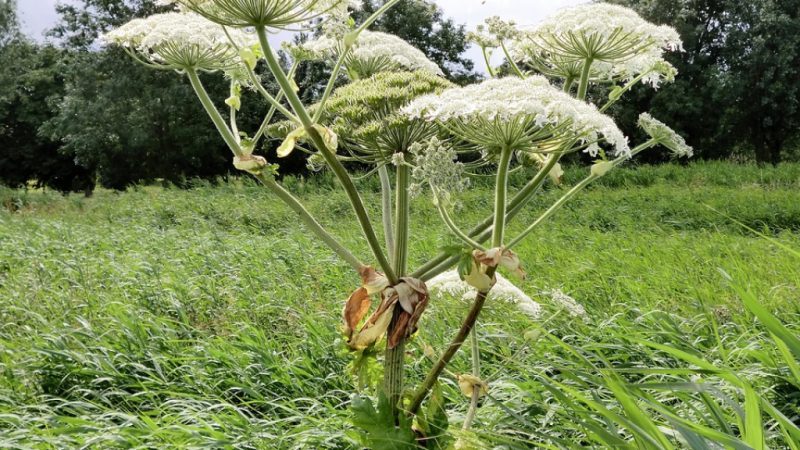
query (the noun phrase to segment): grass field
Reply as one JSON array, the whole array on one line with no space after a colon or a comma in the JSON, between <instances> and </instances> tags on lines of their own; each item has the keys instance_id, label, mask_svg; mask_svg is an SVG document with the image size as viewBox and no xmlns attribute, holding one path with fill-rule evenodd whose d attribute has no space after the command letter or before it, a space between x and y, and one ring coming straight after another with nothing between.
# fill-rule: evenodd
<instances>
[{"instance_id":1,"label":"grass field","mask_svg":"<svg viewBox=\"0 0 800 450\"><path fill-rule=\"evenodd\" d=\"M338 333L340 306L358 282L356 275L304 231L287 208L251 182L240 180L220 185L199 184L191 190L144 187L124 193L100 192L90 199L38 192L0 191L0 448L356 448L348 406L355 385L348 366L352 361ZM800 164L769 168L706 163L697 165L629 168L613 174L581 196L519 251L530 279L519 285L545 308L542 317L534 320L507 303L491 303L479 323L483 370L492 387L470 436L472 448L682 448L800 448L800 354L794 354L800 323ZM349 217L347 198L326 181L289 180L288 185L333 232L366 256L367 248ZM426 344L440 350L469 305L458 299L435 298L422 320L421 331L409 347L411 380L419 380L430 365L422 350ZM411 259L417 263L451 242L426 199L417 199ZM465 198L456 220L467 227L489 213L489 189L478 184ZM457 438L467 401L449 376L442 385L451 415L451 435ZM585 306L587 318L572 317L545 292L559 288ZM551 187L511 227L515 231L560 194ZM469 370L466 351L455 358L453 372ZM364 194L378 218L379 194ZM570 169L566 183L577 180L581 169ZM361 184L368 190L377 184L368 179ZM516 173L516 186L527 176Z\"/></svg>"}]
</instances>

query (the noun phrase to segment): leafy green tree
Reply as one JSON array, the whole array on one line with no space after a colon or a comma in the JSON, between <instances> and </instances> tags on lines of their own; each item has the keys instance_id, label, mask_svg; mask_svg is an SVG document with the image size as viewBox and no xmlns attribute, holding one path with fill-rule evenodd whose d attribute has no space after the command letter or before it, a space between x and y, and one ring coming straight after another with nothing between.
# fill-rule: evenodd
<instances>
[{"instance_id":1,"label":"leafy green tree","mask_svg":"<svg viewBox=\"0 0 800 450\"><path fill-rule=\"evenodd\" d=\"M14 187L23 187L33 180L40 186L50 187L64 192L73 191L92 191L94 184L90 171L75 164L73 158L60 153L60 143L39 134L39 125L54 116L53 102L61 96L63 83L60 50L49 45L39 46L24 39L19 32L16 21L14 2L2 2L0 6L0 183Z\"/></svg>"},{"instance_id":2,"label":"leafy green tree","mask_svg":"<svg viewBox=\"0 0 800 450\"><path fill-rule=\"evenodd\" d=\"M731 144L722 128L721 112L725 108L723 79L720 75L724 63L725 35L730 25L728 0L617 0L611 2L633 8L649 21L674 27L679 33L684 43L684 52L672 52L666 55L667 60L677 68L679 74L674 83L665 85L656 91L647 86L638 86L612 110L628 135L636 135L636 119L640 111L650 111L654 116L668 124L685 137L695 148L697 158L726 158L731 152Z\"/></svg>"},{"instance_id":3,"label":"leafy green tree","mask_svg":"<svg viewBox=\"0 0 800 450\"><path fill-rule=\"evenodd\" d=\"M70 49L70 62L66 68L66 91L57 116L43 126L45 134L63 140L65 151L86 167L96 170L101 184L109 188L122 189L133 184L161 179L180 185L191 177L213 178L226 175L231 169L231 161L224 147L220 146L213 126L208 121L191 88L184 78L168 72L155 72L135 63L120 49L98 49L97 37L109 29L133 19L166 10L151 0L83 0L79 3L59 4L61 21L50 33ZM238 119L246 130L258 127L257 116L266 106L260 105L260 112L255 109L242 111ZM222 100L229 95L221 75L209 75L219 78L210 83L212 97Z\"/></svg>"},{"instance_id":4,"label":"leafy green tree","mask_svg":"<svg viewBox=\"0 0 800 450\"><path fill-rule=\"evenodd\" d=\"M108 188L123 189L132 184L162 179L179 184L192 177L212 178L227 173L230 162L204 118L202 109L193 98L191 87L175 74L149 70L132 61L119 48L97 52L82 52L74 55L68 69L66 93L60 102L58 115L44 125L43 131L54 137L60 137L64 144L64 150L75 157L82 165L96 169L101 184Z\"/></svg>"},{"instance_id":5,"label":"leafy green tree","mask_svg":"<svg viewBox=\"0 0 800 450\"><path fill-rule=\"evenodd\" d=\"M729 32L726 39L728 54L726 59L729 70L726 79L726 87L729 93L726 120L727 130L735 139L750 144L759 162L776 164L780 162L791 141L800 136L800 0L757 0L746 2L732 2L732 11L737 20L735 25Z\"/></svg>"},{"instance_id":6,"label":"leafy green tree","mask_svg":"<svg viewBox=\"0 0 800 450\"><path fill-rule=\"evenodd\" d=\"M478 76L474 72L474 63L463 55L468 46L465 26L457 24L451 19L445 18L442 9L430 0L404 0L395 6L375 22L371 29L377 31L382 31L399 36L424 52L428 58L437 63L451 81L462 84L475 80ZM358 23L363 20L384 4L386 0L364 0L362 9L353 15Z\"/></svg>"},{"instance_id":7,"label":"leafy green tree","mask_svg":"<svg viewBox=\"0 0 800 450\"><path fill-rule=\"evenodd\" d=\"M696 149L698 156L705 158L728 158L735 152L748 152L759 162L778 163L790 143L797 141L800 120L800 0L757 0L745 2L737 0L614 0L610 2L632 7L650 21L671 25L680 32L686 51L667 56L680 73L675 83L664 87L655 93L645 88L636 89L629 98L614 109L614 113L632 134L635 111L648 110L683 134Z\"/></svg>"}]
</instances>

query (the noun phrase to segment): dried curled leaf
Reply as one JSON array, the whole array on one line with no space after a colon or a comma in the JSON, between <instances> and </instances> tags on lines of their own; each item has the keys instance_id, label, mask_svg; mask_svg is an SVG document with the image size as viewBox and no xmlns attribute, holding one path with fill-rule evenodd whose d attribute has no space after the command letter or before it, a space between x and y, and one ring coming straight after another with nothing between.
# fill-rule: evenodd
<instances>
[{"instance_id":1,"label":"dried curled leaf","mask_svg":"<svg viewBox=\"0 0 800 450\"><path fill-rule=\"evenodd\" d=\"M366 315L372 303L367 289L362 287L353 292L347 301L343 310L344 330L346 337L350 340L355 330L358 325Z\"/></svg>"},{"instance_id":2,"label":"dried curled leaf","mask_svg":"<svg viewBox=\"0 0 800 450\"><path fill-rule=\"evenodd\" d=\"M236 156L233 160L233 164L236 169L250 173L254 175L260 175L269 165L266 159L263 157L255 155L248 155L240 157Z\"/></svg>"},{"instance_id":3,"label":"dried curled leaf","mask_svg":"<svg viewBox=\"0 0 800 450\"><path fill-rule=\"evenodd\" d=\"M294 150L299 142L308 139L308 130L304 127L299 127L287 135L285 139L276 151L279 158L284 158L290 155ZM313 127L321 136L327 148L334 153L338 150L338 136L329 128L318 124Z\"/></svg>"},{"instance_id":4,"label":"dried curled leaf","mask_svg":"<svg viewBox=\"0 0 800 450\"><path fill-rule=\"evenodd\" d=\"M460 390L467 397L471 398L475 389L478 388L479 396L480 397L488 394L488 383L470 374L462 374L457 377Z\"/></svg>"}]
</instances>

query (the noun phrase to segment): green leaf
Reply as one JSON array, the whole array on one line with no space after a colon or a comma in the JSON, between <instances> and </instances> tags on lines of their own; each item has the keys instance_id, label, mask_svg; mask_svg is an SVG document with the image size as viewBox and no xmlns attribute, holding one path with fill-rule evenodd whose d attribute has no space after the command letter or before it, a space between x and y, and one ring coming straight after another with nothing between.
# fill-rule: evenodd
<instances>
[{"instance_id":1,"label":"green leaf","mask_svg":"<svg viewBox=\"0 0 800 450\"><path fill-rule=\"evenodd\" d=\"M404 414L400 414L399 425L395 425L395 421L387 397L381 393L379 397L377 411L368 397L358 395L353 398L352 403L353 418L351 423L362 431L362 443L369 448L374 449L397 450L408 450L416 448L415 436L411 428L410 420Z\"/></svg>"}]
</instances>

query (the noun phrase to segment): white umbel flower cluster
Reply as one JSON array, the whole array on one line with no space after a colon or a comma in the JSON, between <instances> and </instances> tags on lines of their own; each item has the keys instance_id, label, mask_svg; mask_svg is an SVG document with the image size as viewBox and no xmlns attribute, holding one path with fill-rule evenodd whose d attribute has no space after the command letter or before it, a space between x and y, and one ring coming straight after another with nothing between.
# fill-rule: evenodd
<instances>
[{"instance_id":1,"label":"white umbel flower cluster","mask_svg":"<svg viewBox=\"0 0 800 450\"><path fill-rule=\"evenodd\" d=\"M566 135L587 144L587 152L596 155L599 150L600 137L613 146L617 154L630 154L627 139L611 118L599 112L594 106L576 99L550 85L545 77L533 76L526 79L511 77L487 80L479 84L447 90L438 95L430 95L418 98L402 109L409 117L441 122L458 121L468 125L473 122L476 127L484 128L522 120L528 121L540 129L549 127L558 130L559 135ZM474 134L492 136L494 130L479 130Z\"/></svg>"},{"instance_id":2,"label":"white umbel flower cluster","mask_svg":"<svg viewBox=\"0 0 800 450\"><path fill-rule=\"evenodd\" d=\"M209 21L197 14L172 12L133 20L106 34L102 38L106 43L119 45L140 54L146 60L152 63L178 69L191 69L214 70L230 68L237 64L237 51L231 43L222 26ZM257 36L242 30L229 30L229 34L237 46L244 47L257 43Z\"/></svg>"},{"instance_id":3,"label":"white umbel flower cluster","mask_svg":"<svg viewBox=\"0 0 800 450\"><path fill-rule=\"evenodd\" d=\"M663 81L673 81L676 71L664 58L665 50L673 51L682 50L682 42L676 30L667 26L659 26L643 20L635 11L621 6L601 3L575 6L565 9L536 26L522 29L511 38L509 44L512 59L535 66L544 65L538 69L551 70L565 78L577 75L574 65L577 61L592 60L592 81L629 81L642 74L643 82L656 87Z\"/></svg>"},{"instance_id":4,"label":"white umbel flower cluster","mask_svg":"<svg viewBox=\"0 0 800 450\"><path fill-rule=\"evenodd\" d=\"M226 26L237 27L262 26L277 29L307 29L309 24L316 19L323 19L323 25L329 21L340 23L345 21L349 16L348 8L359 9L362 3L357 0L158 0L161 5L177 4L181 10L190 10L202 15L212 21Z\"/></svg>"},{"instance_id":5,"label":"white umbel flower cluster","mask_svg":"<svg viewBox=\"0 0 800 450\"><path fill-rule=\"evenodd\" d=\"M499 300L508 302L517 305L520 310L530 317L535 319L540 317L541 313L541 305L535 301L507 279L500 274L496 274L497 282L488 294L488 300ZM431 292L437 292L461 298L465 300L474 300L477 291L465 282L461 280L456 269L442 273L425 283Z\"/></svg>"},{"instance_id":6,"label":"white umbel flower cluster","mask_svg":"<svg viewBox=\"0 0 800 450\"><path fill-rule=\"evenodd\" d=\"M627 49L627 52L638 53L640 49L652 47L672 51L682 50L682 42L676 30L668 26L659 26L642 19L635 11L621 6L604 3L591 3L563 9L539 24L532 32L544 46L555 44L551 51L583 58L587 50L605 54L610 48ZM583 45L591 41L588 46Z\"/></svg>"},{"instance_id":7,"label":"white umbel flower cluster","mask_svg":"<svg viewBox=\"0 0 800 450\"><path fill-rule=\"evenodd\" d=\"M351 74L361 78L366 78L379 72L403 70L408 71L424 71L435 75L444 76L441 68L435 63L427 58L424 53L404 40L394 35L381 32L364 31L359 36L345 61L345 67ZM323 60L336 60L342 48L342 41L326 36L302 44L302 48L310 58Z\"/></svg>"},{"instance_id":8,"label":"white umbel flower cluster","mask_svg":"<svg viewBox=\"0 0 800 450\"><path fill-rule=\"evenodd\" d=\"M639 127L660 144L672 151L673 155L677 157L684 157L691 158L693 155L693 148L685 143L684 138L662 122L654 118L648 113L642 113L639 117L638 123Z\"/></svg>"}]
</instances>

